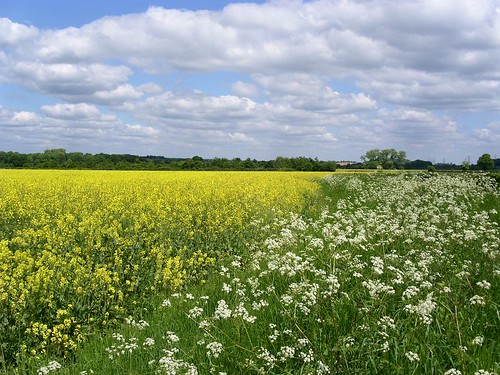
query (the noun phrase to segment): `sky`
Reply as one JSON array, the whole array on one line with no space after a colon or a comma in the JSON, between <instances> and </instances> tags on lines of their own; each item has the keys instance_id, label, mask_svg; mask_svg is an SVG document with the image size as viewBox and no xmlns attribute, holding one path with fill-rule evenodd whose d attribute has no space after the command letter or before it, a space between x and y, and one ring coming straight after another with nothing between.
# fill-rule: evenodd
<instances>
[{"instance_id":1,"label":"sky","mask_svg":"<svg viewBox=\"0 0 500 375\"><path fill-rule=\"evenodd\" d=\"M476 161L484 153L500 158L500 0L277 0L250 2L222 1L96 0L0 0L0 151L31 153L62 147L68 152L119 153L173 157L234 157L268 160L281 156L292 157L303 156L328 160L360 160L367 150L392 148L406 151L408 158L444 162Z\"/></svg>"}]
</instances>

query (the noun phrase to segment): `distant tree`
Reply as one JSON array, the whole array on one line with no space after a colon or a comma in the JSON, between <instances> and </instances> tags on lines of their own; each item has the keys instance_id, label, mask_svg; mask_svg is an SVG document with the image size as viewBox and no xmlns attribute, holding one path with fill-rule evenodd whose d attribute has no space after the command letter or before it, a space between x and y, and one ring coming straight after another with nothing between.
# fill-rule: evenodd
<instances>
[{"instance_id":1,"label":"distant tree","mask_svg":"<svg viewBox=\"0 0 500 375\"><path fill-rule=\"evenodd\" d=\"M291 159L290 158L278 156L275 160L274 163L275 168L278 170L290 170L293 168Z\"/></svg>"},{"instance_id":2,"label":"distant tree","mask_svg":"<svg viewBox=\"0 0 500 375\"><path fill-rule=\"evenodd\" d=\"M396 168L399 169L403 168L406 162L406 151L397 151L394 149L387 149L381 150L377 149L373 149L366 152L366 154L360 157L368 168L376 168L380 166L385 169L392 169Z\"/></svg>"},{"instance_id":3,"label":"distant tree","mask_svg":"<svg viewBox=\"0 0 500 375\"><path fill-rule=\"evenodd\" d=\"M406 162L405 164L405 168L408 169L427 169L427 167L432 165L432 162L428 161L420 160L421 159L417 159L415 160Z\"/></svg>"},{"instance_id":4,"label":"distant tree","mask_svg":"<svg viewBox=\"0 0 500 375\"><path fill-rule=\"evenodd\" d=\"M478 167L481 169L486 171L487 170L493 169L495 167L495 163L493 159L491 158L490 154L489 154L486 153L479 157L479 158L477 162Z\"/></svg>"},{"instance_id":5,"label":"distant tree","mask_svg":"<svg viewBox=\"0 0 500 375\"><path fill-rule=\"evenodd\" d=\"M464 172L469 170L470 168L470 163L466 162L468 161L463 161L461 167Z\"/></svg>"}]
</instances>

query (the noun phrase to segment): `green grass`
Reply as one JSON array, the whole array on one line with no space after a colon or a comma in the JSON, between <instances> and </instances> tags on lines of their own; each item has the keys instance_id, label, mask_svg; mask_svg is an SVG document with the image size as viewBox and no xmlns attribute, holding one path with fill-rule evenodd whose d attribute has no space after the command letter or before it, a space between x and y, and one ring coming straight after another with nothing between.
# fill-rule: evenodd
<instances>
[{"instance_id":1,"label":"green grass","mask_svg":"<svg viewBox=\"0 0 500 375\"><path fill-rule=\"evenodd\" d=\"M122 326L94 334L71 358L64 361L50 356L37 360L26 358L21 360L18 369L2 370L9 374L34 374L51 360L58 360L62 365L57 374L155 374L159 373L240 374L452 374L454 369L462 374L500 373L500 261L500 199L498 187L483 175L375 174L366 175L340 175L325 179L322 199L311 200L305 211L271 223L255 223L249 233L260 233L250 241L238 241L233 245L234 253L224 257L202 285L192 285L173 295L155 295L154 309L130 318L147 321L147 326L124 322Z\"/></svg>"}]
</instances>

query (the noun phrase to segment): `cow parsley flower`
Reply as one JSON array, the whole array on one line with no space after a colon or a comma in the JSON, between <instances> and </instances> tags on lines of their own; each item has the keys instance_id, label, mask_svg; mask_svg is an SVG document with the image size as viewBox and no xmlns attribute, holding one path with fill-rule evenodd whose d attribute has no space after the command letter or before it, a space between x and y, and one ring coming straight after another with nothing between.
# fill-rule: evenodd
<instances>
[{"instance_id":1,"label":"cow parsley flower","mask_svg":"<svg viewBox=\"0 0 500 375\"><path fill-rule=\"evenodd\" d=\"M208 357L218 358L223 349L223 347L221 343L214 341L215 342L211 342L205 346L208 349L207 354Z\"/></svg>"},{"instance_id":2,"label":"cow parsley flower","mask_svg":"<svg viewBox=\"0 0 500 375\"><path fill-rule=\"evenodd\" d=\"M411 351L407 352L406 351L405 355L410 362L415 362L420 360L418 354Z\"/></svg>"},{"instance_id":3,"label":"cow parsley flower","mask_svg":"<svg viewBox=\"0 0 500 375\"><path fill-rule=\"evenodd\" d=\"M56 371L61 368L61 364L56 361L50 361L47 365L42 367L37 370L37 375L45 375L51 372Z\"/></svg>"},{"instance_id":4,"label":"cow parsley flower","mask_svg":"<svg viewBox=\"0 0 500 375\"><path fill-rule=\"evenodd\" d=\"M480 281L476 283L480 288L487 289L487 290L490 289L491 285L488 281L484 280L482 281Z\"/></svg>"},{"instance_id":5,"label":"cow parsley flower","mask_svg":"<svg viewBox=\"0 0 500 375\"><path fill-rule=\"evenodd\" d=\"M217 320L222 319L227 319L231 317L232 312L227 303L225 300L219 300L217 303L217 307L214 314L214 318Z\"/></svg>"},{"instance_id":6,"label":"cow parsley flower","mask_svg":"<svg viewBox=\"0 0 500 375\"><path fill-rule=\"evenodd\" d=\"M480 305L484 306L485 305L485 301L483 297L476 295L475 295L469 299L470 303L473 305Z\"/></svg>"},{"instance_id":7,"label":"cow parsley flower","mask_svg":"<svg viewBox=\"0 0 500 375\"><path fill-rule=\"evenodd\" d=\"M482 346L484 342L484 336L476 336L472 341L472 343L473 345Z\"/></svg>"}]
</instances>

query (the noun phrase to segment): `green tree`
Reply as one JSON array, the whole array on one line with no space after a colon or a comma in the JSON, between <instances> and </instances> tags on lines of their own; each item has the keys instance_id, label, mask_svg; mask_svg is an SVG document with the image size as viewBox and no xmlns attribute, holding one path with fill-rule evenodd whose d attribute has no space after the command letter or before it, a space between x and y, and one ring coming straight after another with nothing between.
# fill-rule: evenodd
<instances>
[{"instance_id":1,"label":"green tree","mask_svg":"<svg viewBox=\"0 0 500 375\"><path fill-rule=\"evenodd\" d=\"M385 169L393 169L395 168L400 169L404 168L406 161L406 151L397 151L394 149L387 149L381 150L377 149L373 149L366 152L361 158L365 164L366 167L371 168L376 168L380 166Z\"/></svg>"},{"instance_id":2,"label":"green tree","mask_svg":"<svg viewBox=\"0 0 500 375\"><path fill-rule=\"evenodd\" d=\"M477 162L478 167L483 170L489 170L494 168L495 166L494 160L491 158L490 154L489 154L486 153L479 157L479 158Z\"/></svg>"}]
</instances>

